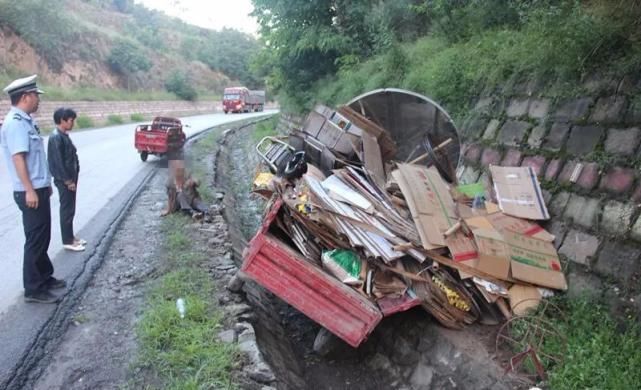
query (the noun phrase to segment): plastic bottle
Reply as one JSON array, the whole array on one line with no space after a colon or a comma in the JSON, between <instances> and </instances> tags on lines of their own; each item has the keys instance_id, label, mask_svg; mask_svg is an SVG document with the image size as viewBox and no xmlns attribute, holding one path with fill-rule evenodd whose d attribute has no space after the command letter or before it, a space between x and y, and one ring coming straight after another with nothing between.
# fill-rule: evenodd
<instances>
[{"instance_id":1,"label":"plastic bottle","mask_svg":"<svg viewBox=\"0 0 641 390\"><path fill-rule=\"evenodd\" d=\"M176 302L176 306L179 313L181 319L184 319L185 315L186 308L185 306L185 302L183 298L179 298Z\"/></svg>"}]
</instances>

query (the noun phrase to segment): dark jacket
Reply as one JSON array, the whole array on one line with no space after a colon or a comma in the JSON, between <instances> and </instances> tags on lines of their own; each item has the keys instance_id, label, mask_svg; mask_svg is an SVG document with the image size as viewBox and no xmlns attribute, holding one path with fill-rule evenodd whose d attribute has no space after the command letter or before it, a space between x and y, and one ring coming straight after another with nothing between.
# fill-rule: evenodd
<instances>
[{"instance_id":1,"label":"dark jacket","mask_svg":"<svg viewBox=\"0 0 641 390\"><path fill-rule=\"evenodd\" d=\"M48 161L49 169L55 181L59 181L63 182L71 180L75 183L77 182L80 168L76 148L68 135L56 128L49 137L48 144Z\"/></svg>"}]
</instances>

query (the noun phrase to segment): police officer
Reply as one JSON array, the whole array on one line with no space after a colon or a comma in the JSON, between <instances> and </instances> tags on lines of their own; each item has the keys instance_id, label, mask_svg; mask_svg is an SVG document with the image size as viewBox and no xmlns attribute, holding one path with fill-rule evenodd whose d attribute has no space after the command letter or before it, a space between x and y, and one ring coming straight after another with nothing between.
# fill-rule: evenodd
<instances>
[{"instance_id":1,"label":"police officer","mask_svg":"<svg viewBox=\"0 0 641 390\"><path fill-rule=\"evenodd\" d=\"M23 267L24 298L26 302L55 303L60 299L50 291L66 287L66 282L53 277L54 268L47 253L50 240L51 226L50 197L52 193L50 176L42 138L31 114L37 111L42 91L36 85L36 75L12 81L4 90L10 97L12 107L4 119L0 132L0 140L9 174L12 180L14 200L21 211L25 236Z\"/></svg>"}]
</instances>

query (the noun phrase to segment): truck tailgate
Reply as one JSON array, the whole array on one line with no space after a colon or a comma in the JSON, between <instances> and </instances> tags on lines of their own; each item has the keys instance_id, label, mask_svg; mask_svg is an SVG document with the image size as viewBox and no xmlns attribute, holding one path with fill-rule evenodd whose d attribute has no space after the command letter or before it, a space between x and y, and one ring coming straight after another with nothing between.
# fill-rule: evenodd
<instances>
[{"instance_id":1,"label":"truck tailgate","mask_svg":"<svg viewBox=\"0 0 641 390\"><path fill-rule=\"evenodd\" d=\"M382 314L376 305L352 289L307 261L299 254L278 238L268 232L269 225L283 202L279 201L274 204L261 229L251 241L244 254L243 271L255 281L342 339L353 347L360 345L382 319Z\"/></svg>"}]
</instances>

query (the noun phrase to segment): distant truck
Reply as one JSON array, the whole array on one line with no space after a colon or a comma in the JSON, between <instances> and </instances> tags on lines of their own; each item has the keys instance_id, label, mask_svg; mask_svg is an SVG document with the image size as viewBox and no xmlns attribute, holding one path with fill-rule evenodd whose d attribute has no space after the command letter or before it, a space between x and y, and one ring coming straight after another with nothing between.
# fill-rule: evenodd
<instances>
[{"instance_id":1,"label":"distant truck","mask_svg":"<svg viewBox=\"0 0 641 390\"><path fill-rule=\"evenodd\" d=\"M223 99L223 110L226 115L229 112L235 113L248 112L254 112L263 111L265 102L265 91L261 90L250 90L245 87L234 87L232 88L225 88Z\"/></svg>"}]
</instances>

